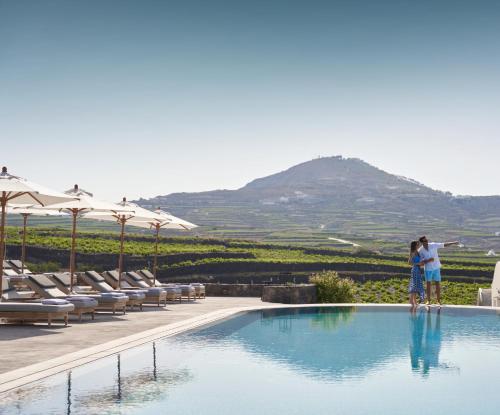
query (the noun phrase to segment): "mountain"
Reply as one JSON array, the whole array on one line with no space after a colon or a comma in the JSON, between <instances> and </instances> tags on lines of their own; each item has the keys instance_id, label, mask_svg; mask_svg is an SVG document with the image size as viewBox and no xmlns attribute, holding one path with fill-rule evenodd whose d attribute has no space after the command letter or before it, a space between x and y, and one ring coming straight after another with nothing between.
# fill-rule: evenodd
<instances>
[{"instance_id":1,"label":"mountain","mask_svg":"<svg viewBox=\"0 0 500 415\"><path fill-rule=\"evenodd\" d=\"M359 159L336 156L315 159L292 167L285 171L254 180L238 190L219 190L196 193L177 193L136 201L146 208L164 207L174 214L204 226L206 230L246 231L257 230L297 230L326 231L391 238L405 238L418 232L431 232L436 229L455 231L467 229L483 232L486 236L500 230L500 196L480 197L454 196L450 193L434 190L412 179L390 174Z\"/></svg>"}]
</instances>

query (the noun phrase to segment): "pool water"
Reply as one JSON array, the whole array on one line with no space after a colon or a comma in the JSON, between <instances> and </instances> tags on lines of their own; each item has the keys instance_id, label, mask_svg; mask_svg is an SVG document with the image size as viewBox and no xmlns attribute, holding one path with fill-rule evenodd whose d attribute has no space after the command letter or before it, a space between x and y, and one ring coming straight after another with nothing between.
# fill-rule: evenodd
<instances>
[{"instance_id":1,"label":"pool water","mask_svg":"<svg viewBox=\"0 0 500 415\"><path fill-rule=\"evenodd\" d=\"M413 315L406 308L368 307L288 308L245 313L198 331L160 340L57 375L0 396L0 414L218 414L423 414L495 414L499 412L498 401L500 362L500 316L493 310L445 308L420 309Z\"/></svg>"}]
</instances>

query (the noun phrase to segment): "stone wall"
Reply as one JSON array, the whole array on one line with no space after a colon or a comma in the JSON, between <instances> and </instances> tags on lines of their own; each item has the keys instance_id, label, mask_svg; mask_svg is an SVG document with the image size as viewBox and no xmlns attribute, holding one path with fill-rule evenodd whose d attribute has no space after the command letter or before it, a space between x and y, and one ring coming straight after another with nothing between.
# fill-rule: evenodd
<instances>
[{"instance_id":1,"label":"stone wall","mask_svg":"<svg viewBox=\"0 0 500 415\"><path fill-rule=\"evenodd\" d=\"M264 286L262 294L262 301L268 302L290 304L310 304L317 303L317 289L315 285L311 284L304 285L288 286Z\"/></svg>"},{"instance_id":2,"label":"stone wall","mask_svg":"<svg viewBox=\"0 0 500 415\"><path fill-rule=\"evenodd\" d=\"M205 283L206 291L207 296L249 297L261 297L263 301L276 303L295 304L311 304L317 302L317 291L316 286L312 284L292 285L280 285L248 284L221 284Z\"/></svg>"},{"instance_id":3,"label":"stone wall","mask_svg":"<svg viewBox=\"0 0 500 415\"><path fill-rule=\"evenodd\" d=\"M247 297L262 297L262 293L264 285L260 284L222 284L204 283L206 291L207 296Z\"/></svg>"}]
</instances>

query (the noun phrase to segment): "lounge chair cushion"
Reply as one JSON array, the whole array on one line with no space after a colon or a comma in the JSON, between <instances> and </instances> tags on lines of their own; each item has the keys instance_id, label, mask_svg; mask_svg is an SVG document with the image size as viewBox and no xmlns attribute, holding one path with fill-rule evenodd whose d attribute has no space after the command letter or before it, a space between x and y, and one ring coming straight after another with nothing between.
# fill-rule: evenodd
<instances>
[{"instance_id":1,"label":"lounge chair cushion","mask_svg":"<svg viewBox=\"0 0 500 415\"><path fill-rule=\"evenodd\" d=\"M33 290L38 293L41 297L56 298L65 298L66 294L58 288L54 282L49 279L46 275L39 274L35 275L30 275L26 277L26 280Z\"/></svg>"},{"instance_id":2,"label":"lounge chair cushion","mask_svg":"<svg viewBox=\"0 0 500 415\"><path fill-rule=\"evenodd\" d=\"M40 274L35 274L37 275L33 275L27 276L27 279L34 282L40 287L44 289L55 288L56 288L56 286L54 282L49 279L46 275Z\"/></svg>"},{"instance_id":3,"label":"lounge chair cushion","mask_svg":"<svg viewBox=\"0 0 500 415\"><path fill-rule=\"evenodd\" d=\"M100 274L95 271L86 271L85 274L87 276L91 279L96 282L105 282L105 279Z\"/></svg>"},{"instance_id":4,"label":"lounge chair cushion","mask_svg":"<svg viewBox=\"0 0 500 415\"><path fill-rule=\"evenodd\" d=\"M135 272L126 272L125 274L125 278L127 278L131 280L133 285L134 284L138 287L147 289L151 286L150 285L146 283L140 275Z\"/></svg>"},{"instance_id":5,"label":"lounge chair cushion","mask_svg":"<svg viewBox=\"0 0 500 415\"><path fill-rule=\"evenodd\" d=\"M50 273L52 274L48 274L48 275L62 285L63 285L69 288L71 284L70 283L70 277L69 273Z\"/></svg>"},{"instance_id":6,"label":"lounge chair cushion","mask_svg":"<svg viewBox=\"0 0 500 415\"><path fill-rule=\"evenodd\" d=\"M164 287L162 288L165 292L166 291L169 293L173 292L176 293L181 293L181 289L178 287Z\"/></svg>"},{"instance_id":7,"label":"lounge chair cushion","mask_svg":"<svg viewBox=\"0 0 500 415\"><path fill-rule=\"evenodd\" d=\"M114 304L120 302L127 302L129 298L129 297L124 295L122 296L116 296L96 295L90 295L87 297L89 297L95 300L100 304Z\"/></svg>"},{"instance_id":8,"label":"lounge chair cushion","mask_svg":"<svg viewBox=\"0 0 500 415\"><path fill-rule=\"evenodd\" d=\"M138 300L145 299L146 294L142 291L131 290L127 290L123 292L122 293L126 295L131 299L134 300Z\"/></svg>"},{"instance_id":9,"label":"lounge chair cushion","mask_svg":"<svg viewBox=\"0 0 500 415\"><path fill-rule=\"evenodd\" d=\"M145 277L151 280L154 280L154 274L150 271L146 269L144 269L137 272L141 273L144 277Z\"/></svg>"},{"instance_id":10,"label":"lounge chair cushion","mask_svg":"<svg viewBox=\"0 0 500 415\"><path fill-rule=\"evenodd\" d=\"M123 297L127 295L121 292L106 292L108 293L103 293L99 295L104 298L113 297Z\"/></svg>"},{"instance_id":11,"label":"lounge chair cushion","mask_svg":"<svg viewBox=\"0 0 500 415\"><path fill-rule=\"evenodd\" d=\"M22 267L22 261L18 260L7 260L8 264L9 263L14 267L21 269Z\"/></svg>"},{"instance_id":12,"label":"lounge chair cushion","mask_svg":"<svg viewBox=\"0 0 500 415\"><path fill-rule=\"evenodd\" d=\"M137 281L143 281L143 280L137 273L133 272L126 272L126 275L130 277L132 280Z\"/></svg>"},{"instance_id":13,"label":"lounge chair cushion","mask_svg":"<svg viewBox=\"0 0 500 415\"><path fill-rule=\"evenodd\" d=\"M88 278L88 280L91 286L95 289L101 292L112 292L114 291L113 287L110 286L101 275L94 271L87 271L84 273L84 277Z\"/></svg>"},{"instance_id":14,"label":"lounge chair cushion","mask_svg":"<svg viewBox=\"0 0 500 415\"><path fill-rule=\"evenodd\" d=\"M19 274L15 271L12 269L4 269L3 271L3 275L6 276L18 276Z\"/></svg>"},{"instance_id":15,"label":"lounge chair cushion","mask_svg":"<svg viewBox=\"0 0 500 415\"><path fill-rule=\"evenodd\" d=\"M147 291L148 295L159 295L166 290L162 289L164 288L156 287L151 287L144 291Z\"/></svg>"},{"instance_id":16,"label":"lounge chair cushion","mask_svg":"<svg viewBox=\"0 0 500 415\"><path fill-rule=\"evenodd\" d=\"M52 305L57 305L68 304L69 302L63 299L42 299L41 303L43 304Z\"/></svg>"},{"instance_id":17,"label":"lounge chair cushion","mask_svg":"<svg viewBox=\"0 0 500 415\"><path fill-rule=\"evenodd\" d=\"M98 305L98 301L95 299L90 297L82 296L69 296L68 298L67 296L67 301L75 305L76 308L83 307L87 308L90 307L95 307Z\"/></svg>"},{"instance_id":18,"label":"lounge chair cushion","mask_svg":"<svg viewBox=\"0 0 500 415\"><path fill-rule=\"evenodd\" d=\"M6 302L0 302L0 312L61 312L69 312L74 310L74 305L67 302L63 304L44 304L40 302L28 302L24 303Z\"/></svg>"}]
</instances>

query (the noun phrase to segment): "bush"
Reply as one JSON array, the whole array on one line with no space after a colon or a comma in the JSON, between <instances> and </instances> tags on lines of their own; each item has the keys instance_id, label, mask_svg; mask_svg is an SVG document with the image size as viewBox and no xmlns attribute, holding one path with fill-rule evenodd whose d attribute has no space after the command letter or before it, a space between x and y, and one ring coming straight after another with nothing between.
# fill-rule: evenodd
<instances>
[{"instance_id":1,"label":"bush","mask_svg":"<svg viewBox=\"0 0 500 415\"><path fill-rule=\"evenodd\" d=\"M333 271L323 271L323 272L312 274L309 279L309 281L317 286L318 302L323 303L349 303L354 302L355 285L351 279L344 278L340 278L337 272Z\"/></svg>"},{"instance_id":2,"label":"bush","mask_svg":"<svg viewBox=\"0 0 500 415\"><path fill-rule=\"evenodd\" d=\"M38 263L26 263L26 268L35 273L37 273L58 272L59 271L61 267L60 267L59 263L52 261L46 261L48 262Z\"/></svg>"}]
</instances>

